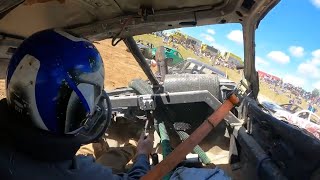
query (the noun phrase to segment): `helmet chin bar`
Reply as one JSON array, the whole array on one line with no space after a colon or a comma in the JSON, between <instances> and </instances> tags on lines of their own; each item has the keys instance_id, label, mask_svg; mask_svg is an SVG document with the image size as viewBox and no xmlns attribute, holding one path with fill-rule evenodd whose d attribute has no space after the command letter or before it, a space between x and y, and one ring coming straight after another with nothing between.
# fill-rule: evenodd
<instances>
[{"instance_id":1,"label":"helmet chin bar","mask_svg":"<svg viewBox=\"0 0 320 180\"><path fill-rule=\"evenodd\" d=\"M75 135L79 141L83 144L90 143L100 138L105 132L111 121L112 115L112 113L111 108L112 110L111 103L109 97L105 91L103 90L102 92L94 113L92 114L94 115L88 115L88 117L83 121L83 125L75 131L68 133L69 134L71 133Z\"/></svg>"}]
</instances>

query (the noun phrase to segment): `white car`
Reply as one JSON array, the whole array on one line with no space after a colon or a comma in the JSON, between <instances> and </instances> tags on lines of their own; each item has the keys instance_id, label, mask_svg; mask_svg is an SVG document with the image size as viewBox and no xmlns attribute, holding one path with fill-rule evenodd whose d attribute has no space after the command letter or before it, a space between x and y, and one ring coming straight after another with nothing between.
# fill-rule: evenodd
<instances>
[{"instance_id":1,"label":"white car","mask_svg":"<svg viewBox=\"0 0 320 180\"><path fill-rule=\"evenodd\" d=\"M292 114L291 112L284 110L278 110L278 111L274 113L274 116L281 120L282 120L286 121L303 129L305 129L319 139L320 139L320 117L318 116L314 113L308 110L301 110Z\"/></svg>"},{"instance_id":2,"label":"white car","mask_svg":"<svg viewBox=\"0 0 320 180\"><path fill-rule=\"evenodd\" d=\"M289 120L293 118L299 118L304 119L304 120L313 122L318 124L320 119L320 117L318 116L314 113L308 110L301 110L292 114L292 113L286 110L279 110L275 112L274 115L275 116L279 118Z\"/></svg>"},{"instance_id":3,"label":"white car","mask_svg":"<svg viewBox=\"0 0 320 180\"><path fill-rule=\"evenodd\" d=\"M314 113L308 110L303 110L300 106L293 104L288 104L278 105L274 103L265 101L261 103L263 107L269 111L272 115L280 120L282 120L294 125L302 129L304 129L315 136L316 138L320 139L320 117Z\"/></svg>"}]
</instances>

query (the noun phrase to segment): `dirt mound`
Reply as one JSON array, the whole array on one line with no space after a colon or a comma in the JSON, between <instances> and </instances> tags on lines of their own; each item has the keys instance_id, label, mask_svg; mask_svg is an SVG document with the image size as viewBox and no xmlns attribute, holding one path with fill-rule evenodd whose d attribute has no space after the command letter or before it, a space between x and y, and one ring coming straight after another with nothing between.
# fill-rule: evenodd
<instances>
[{"instance_id":1,"label":"dirt mound","mask_svg":"<svg viewBox=\"0 0 320 180\"><path fill-rule=\"evenodd\" d=\"M111 90L118 87L123 87L127 86L130 81L134 78L139 78L146 79L145 75L140 67L133 57L132 54L126 51L127 48L123 42L121 42L115 47L111 45L111 40L105 40L94 43L98 49L103 59L105 66L105 86L107 90ZM5 97L5 78L8 61L6 60L0 60L0 97L1 99Z\"/></svg>"},{"instance_id":2,"label":"dirt mound","mask_svg":"<svg viewBox=\"0 0 320 180\"><path fill-rule=\"evenodd\" d=\"M127 86L130 81L134 78L140 78L147 79L144 73L135 60L131 53L126 51L127 48L123 42L120 42L115 48L111 44L111 40L104 40L94 44L98 49L103 59L105 66L105 84L107 91L119 87L123 87Z\"/></svg>"}]
</instances>

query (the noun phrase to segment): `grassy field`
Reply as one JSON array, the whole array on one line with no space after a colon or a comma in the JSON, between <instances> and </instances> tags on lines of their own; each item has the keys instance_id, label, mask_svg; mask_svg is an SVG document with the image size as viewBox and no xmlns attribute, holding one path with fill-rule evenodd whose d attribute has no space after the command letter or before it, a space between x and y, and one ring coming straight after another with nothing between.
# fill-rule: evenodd
<instances>
[{"instance_id":1,"label":"grassy field","mask_svg":"<svg viewBox=\"0 0 320 180\"><path fill-rule=\"evenodd\" d=\"M290 99L287 96L287 94L277 94L270 88L268 84L264 82L260 82L260 94L262 95L271 101L275 102L279 104L284 104L288 103ZM171 44L169 45L164 44L161 38L150 34L144 34L146 35L142 35L136 36L133 38L136 40L141 40L146 43L151 43L156 47L163 45L170 46L172 47ZM194 58L206 63L212 64L208 58L204 57L199 58L198 56L197 56L191 51L187 49L180 45L178 45L178 49L181 54L184 58L188 58L189 57ZM237 83L242 79L242 75L238 73L234 70L224 67L218 66L214 66L217 68L221 70L227 74L229 78ZM300 106L305 109L307 108L307 102L303 100L301 105Z\"/></svg>"}]
</instances>

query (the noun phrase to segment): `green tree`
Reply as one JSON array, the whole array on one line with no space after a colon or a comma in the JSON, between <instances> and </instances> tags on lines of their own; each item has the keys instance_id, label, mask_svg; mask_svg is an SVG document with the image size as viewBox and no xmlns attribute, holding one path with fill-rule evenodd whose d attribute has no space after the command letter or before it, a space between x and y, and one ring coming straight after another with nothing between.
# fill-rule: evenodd
<instances>
[{"instance_id":1,"label":"green tree","mask_svg":"<svg viewBox=\"0 0 320 180\"><path fill-rule=\"evenodd\" d=\"M312 92L311 96L314 97L318 97L320 93L319 91L320 90L315 88Z\"/></svg>"}]
</instances>

